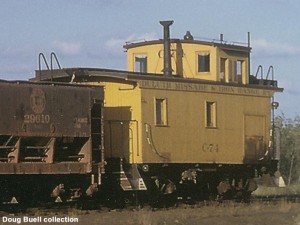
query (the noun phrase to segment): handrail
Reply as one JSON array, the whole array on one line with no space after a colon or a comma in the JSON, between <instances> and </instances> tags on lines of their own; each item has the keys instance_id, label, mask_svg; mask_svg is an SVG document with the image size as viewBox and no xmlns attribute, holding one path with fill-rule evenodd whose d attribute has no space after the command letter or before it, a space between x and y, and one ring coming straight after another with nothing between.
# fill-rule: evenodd
<instances>
[{"instance_id":1,"label":"handrail","mask_svg":"<svg viewBox=\"0 0 300 225\"><path fill-rule=\"evenodd\" d=\"M261 79L263 79L263 70L262 65L259 65L256 73L255 77L256 79L260 70L261 73Z\"/></svg>"},{"instance_id":2,"label":"handrail","mask_svg":"<svg viewBox=\"0 0 300 225\"><path fill-rule=\"evenodd\" d=\"M39 70L41 70L41 57L42 57L47 68L49 71L49 66L45 57L43 53L39 53Z\"/></svg>"},{"instance_id":3,"label":"handrail","mask_svg":"<svg viewBox=\"0 0 300 225\"><path fill-rule=\"evenodd\" d=\"M271 65L268 70L266 79L268 79L269 75L270 71L271 72L272 78L272 82L274 79L274 69L272 65Z\"/></svg>"},{"instance_id":4,"label":"handrail","mask_svg":"<svg viewBox=\"0 0 300 225\"><path fill-rule=\"evenodd\" d=\"M56 54L53 52L51 52L50 57L51 72L51 81L53 81L53 56L56 61L56 63L59 69L61 69L61 67L57 58Z\"/></svg>"},{"instance_id":5,"label":"handrail","mask_svg":"<svg viewBox=\"0 0 300 225\"><path fill-rule=\"evenodd\" d=\"M49 66L45 57L43 53L39 53L39 58L38 56L39 61L38 59L39 65L39 69L40 81L41 79L41 56L44 61L44 65L45 64L48 70L49 70Z\"/></svg>"},{"instance_id":6,"label":"handrail","mask_svg":"<svg viewBox=\"0 0 300 225\"><path fill-rule=\"evenodd\" d=\"M51 71L53 70L53 58L54 56L57 65L60 70L61 68L61 67L57 57L55 53L53 52L52 51L50 57Z\"/></svg>"},{"instance_id":7,"label":"handrail","mask_svg":"<svg viewBox=\"0 0 300 225\"><path fill-rule=\"evenodd\" d=\"M47 69L51 71L51 82L53 79L53 73L52 75L53 67L53 58L55 59L58 69L61 69L61 66L55 53L53 52L51 52L50 57L50 69L46 59L44 54L43 53L39 53L39 69L40 81L41 79L42 74L41 69L42 71L41 64L41 60L43 60L45 65L46 65Z\"/></svg>"}]
</instances>

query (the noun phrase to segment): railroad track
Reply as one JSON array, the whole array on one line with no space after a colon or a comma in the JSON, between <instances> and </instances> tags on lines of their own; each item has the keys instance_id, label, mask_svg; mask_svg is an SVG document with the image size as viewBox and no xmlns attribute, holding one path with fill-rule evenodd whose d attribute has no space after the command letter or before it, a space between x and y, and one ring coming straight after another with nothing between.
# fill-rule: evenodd
<instances>
[{"instance_id":1,"label":"railroad track","mask_svg":"<svg viewBox=\"0 0 300 225\"><path fill-rule=\"evenodd\" d=\"M265 202L277 202L284 201L294 203L300 203L300 196L299 194L295 194L293 195L273 195L265 196L253 197L251 198L251 202L260 202L258 201Z\"/></svg>"},{"instance_id":2,"label":"railroad track","mask_svg":"<svg viewBox=\"0 0 300 225\"><path fill-rule=\"evenodd\" d=\"M100 211L111 211L109 210L118 211L134 211L138 210L142 208L149 208L154 211L163 210L173 208L194 208L207 207L219 205L223 205L223 206L235 204L255 204L259 203L266 204L277 204L281 202L291 203L300 203L300 194L294 194L292 195L276 195L256 196L252 196L247 202L234 199L230 200L213 200L191 201L193 200L185 201L180 201L180 200L175 203L157 205L154 207L148 204L144 204L128 203L122 208L115 207L111 207L106 205L93 202L80 202L58 203L50 203L38 204L34 206L28 206L20 204L7 204L1 205L0 209L3 213L16 214L28 214L33 215L37 213L42 213L43 215L52 214L65 214L67 215L69 211L77 211L78 213L82 212L99 210Z\"/></svg>"}]
</instances>

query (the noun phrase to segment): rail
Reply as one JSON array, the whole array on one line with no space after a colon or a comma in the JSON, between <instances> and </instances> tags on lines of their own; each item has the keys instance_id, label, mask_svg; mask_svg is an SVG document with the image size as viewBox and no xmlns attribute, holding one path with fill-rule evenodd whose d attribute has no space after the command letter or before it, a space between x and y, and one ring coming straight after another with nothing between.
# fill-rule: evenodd
<instances>
[{"instance_id":1,"label":"rail","mask_svg":"<svg viewBox=\"0 0 300 225\"><path fill-rule=\"evenodd\" d=\"M256 72L255 76L255 80L253 80L253 84L265 85L270 86L277 86L277 82L274 77L274 69L272 65L268 68L267 74L264 78L263 68L262 65L259 65Z\"/></svg>"},{"instance_id":2,"label":"rail","mask_svg":"<svg viewBox=\"0 0 300 225\"><path fill-rule=\"evenodd\" d=\"M53 78L53 63L54 59L57 65L58 69L61 69L61 66L57 57L55 53L53 52L51 52L50 57L50 68L49 66L45 56L43 53L39 53L38 61L39 67L39 71L40 79L41 81L42 71L41 73L42 69L42 63L42 59L47 68L47 70L50 70L51 72L51 82Z\"/></svg>"},{"instance_id":3,"label":"rail","mask_svg":"<svg viewBox=\"0 0 300 225\"><path fill-rule=\"evenodd\" d=\"M272 79L273 82L274 78L274 70L273 66L270 66L267 73L266 79L268 80L268 78L271 71Z\"/></svg>"},{"instance_id":4,"label":"rail","mask_svg":"<svg viewBox=\"0 0 300 225\"><path fill-rule=\"evenodd\" d=\"M53 58L54 58L59 69L61 69L61 67L57 57L55 53L53 51L50 55L50 59L51 71L53 70Z\"/></svg>"},{"instance_id":5,"label":"rail","mask_svg":"<svg viewBox=\"0 0 300 225\"><path fill-rule=\"evenodd\" d=\"M41 59L43 59L44 63L49 71L49 66L46 59L44 54L43 53L39 53L38 59L39 69L40 81L41 79L42 74L41 71Z\"/></svg>"},{"instance_id":6,"label":"rail","mask_svg":"<svg viewBox=\"0 0 300 225\"><path fill-rule=\"evenodd\" d=\"M15 148L15 146L0 146L0 149L11 149Z\"/></svg>"},{"instance_id":7,"label":"rail","mask_svg":"<svg viewBox=\"0 0 300 225\"><path fill-rule=\"evenodd\" d=\"M256 72L255 77L256 79L260 71L261 79L263 79L263 70L262 65L259 65Z\"/></svg>"},{"instance_id":8,"label":"rail","mask_svg":"<svg viewBox=\"0 0 300 225\"><path fill-rule=\"evenodd\" d=\"M210 43L215 44L221 44L235 46L250 47L250 44L249 39L247 43L246 42L228 41L224 40L223 38L217 39L208 38L202 37L193 36L193 40L197 42L197 41L202 42ZM158 41L156 40L151 40L143 38L144 39L138 39L130 40L125 42L125 46L128 45L134 44L142 42L147 42ZM181 40L178 38L171 38L171 42L173 40Z\"/></svg>"},{"instance_id":9,"label":"rail","mask_svg":"<svg viewBox=\"0 0 300 225\"><path fill-rule=\"evenodd\" d=\"M24 161L42 161L49 156L45 155L43 156L32 156L24 157Z\"/></svg>"}]
</instances>

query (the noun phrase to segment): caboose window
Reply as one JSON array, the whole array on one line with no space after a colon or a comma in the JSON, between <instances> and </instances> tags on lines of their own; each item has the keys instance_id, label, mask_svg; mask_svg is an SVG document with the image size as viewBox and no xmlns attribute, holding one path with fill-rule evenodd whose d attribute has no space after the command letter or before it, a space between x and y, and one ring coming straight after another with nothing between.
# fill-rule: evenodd
<instances>
[{"instance_id":1,"label":"caboose window","mask_svg":"<svg viewBox=\"0 0 300 225\"><path fill-rule=\"evenodd\" d=\"M147 71L147 56L145 55L135 55L135 72L137 72L146 73Z\"/></svg>"},{"instance_id":2,"label":"caboose window","mask_svg":"<svg viewBox=\"0 0 300 225\"><path fill-rule=\"evenodd\" d=\"M206 127L215 128L216 126L216 102L206 102Z\"/></svg>"},{"instance_id":3,"label":"caboose window","mask_svg":"<svg viewBox=\"0 0 300 225\"><path fill-rule=\"evenodd\" d=\"M243 61L239 60L235 61L230 61L230 70L231 68L230 72L229 81L231 82L240 83L242 82L243 70Z\"/></svg>"},{"instance_id":4,"label":"caboose window","mask_svg":"<svg viewBox=\"0 0 300 225\"><path fill-rule=\"evenodd\" d=\"M238 83L241 83L243 74L243 67L242 69L243 65L243 61L239 60L237 61L236 62L236 66L235 64L236 70L235 68L236 72L236 78Z\"/></svg>"},{"instance_id":5,"label":"caboose window","mask_svg":"<svg viewBox=\"0 0 300 225\"><path fill-rule=\"evenodd\" d=\"M220 72L219 77L220 81L223 81L223 83L226 79L226 65L227 59L225 58L221 58L220 61Z\"/></svg>"},{"instance_id":6,"label":"caboose window","mask_svg":"<svg viewBox=\"0 0 300 225\"><path fill-rule=\"evenodd\" d=\"M198 53L198 72L210 72L210 54L208 53Z\"/></svg>"},{"instance_id":7,"label":"caboose window","mask_svg":"<svg viewBox=\"0 0 300 225\"><path fill-rule=\"evenodd\" d=\"M156 125L167 125L167 102L165 98L156 98L155 101L155 117Z\"/></svg>"}]
</instances>

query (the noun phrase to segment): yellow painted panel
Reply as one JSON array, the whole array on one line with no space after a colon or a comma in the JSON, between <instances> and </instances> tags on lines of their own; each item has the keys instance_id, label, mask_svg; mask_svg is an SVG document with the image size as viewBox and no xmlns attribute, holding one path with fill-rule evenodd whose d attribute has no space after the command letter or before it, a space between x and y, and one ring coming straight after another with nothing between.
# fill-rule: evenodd
<instances>
[{"instance_id":1,"label":"yellow painted panel","mask_svg":"<svg viewBox=\"0 0 300 225\"><path fill-rule=\"evenodd\" d=\"M254 162L259 160L263 158L265 154L268 150L267 148L267 144L265 139L266 129L266 120L265 116L253 115L246 115L245 118L245 161L249 162L254 161Z\"/></svg>"},{"instance_id":2,"label":"yellow painted panel","mask_svg":"<svg viewBox=\"0 0 300 225\"><path fill-rule=\"evenodd\" d=\"M127 162L134 163L141 162L142 158L142 153L140 150L141 137L139 133L141 129L141 102L140 89L135 87L132 85L114 82L106 82L91 83L87 83L93 85L103 85L105 94L104 126L105 132L105 151L106 157L123 157Z\"/></svg>"},{"instance_id":3,"label":"yellow painted panel","mask_svg":"<svg viewBox=\"0 0 300 225\"><path fill-rule=\"evenodd\" d=\"M227 95L216 93L190 92L167 90L162 90L142 89L142 96L143 100L142 107L142 122L144 125L142 133L143 137L142 140L143 162L157 162L157 160L173 162L192 163L190 162L209 163L242 163L244 158L244 115L250 114L255 115L262 115L269 120L268 97L255 97L251 96ZM166 126L157 126L155 123L154 97L165 98L168 103L167 107L168 123ZM206 128L205 105L206 101L216 102L217 111L216 128ZM264 137L267 142L268 139L268 132L264 132Z\"/></svg>"},{"instance_id":4,"label":"yellow painted panel","mask_svg":"<svg viewBox=\"0 0 300 225\"><path fill-rule=\"evenodd\" d=\"M194 43L182 43L179 41L171 43L171 62L174 76L200 79L216 81L221 81L221 74L220 62L221 58L226 59L226 69L224 81L226 82L230 82L230 77L236 70L235 66L237 61L243 62L241 65L242 77L239 82L245 84L249 83L248 73L249 75L249 56L247 52L243 52L231 50L225 50L215 45L200 44L196 42ZM129 71L135 71L135 55L143 55L147 56L147 72L161 75L163 70L163 44L154 43L156 44L146 44L127 49L127 62ZM198 72L198 54L202 53L206 53L210 55L210 68L209 72ZM234 81L238 83L238 80Z\"/></svg>"},{"instance_id":5,"label":"yellow painted panel","mask_svg":"<svg viewBox=\"0 0 300 225\"><path fill-rule=\"evenodd\" d=\"M255 160L261 152L261 142L264 146L269 141L270 115L270 98L273 92L260 89L252 89L245 87L238 87L207 84L181 83L172 81L164 82L154 81L138 81L138 86L111 82L103 82L97 83L105 86L105 130L106 134L105 147L107 157L124 157L129 163L156 163L160 162L183 163L227 163L240 164L247 160ZM162 108L166 110L166 124L156 124L156 99L165 99L165 104ZM213 102L215 106L215 127L207 127L207 111L206 106L207 102ZM250 118L263 118L265 124L263 129L253 127L248 129L244 128L249 124L261 121L252 121ZM257 134L257 140L263 140L263 142L246 141L252 134ZM259 150L257 155L250 151L253 146Z\"/></svg>"}]
</instances>

